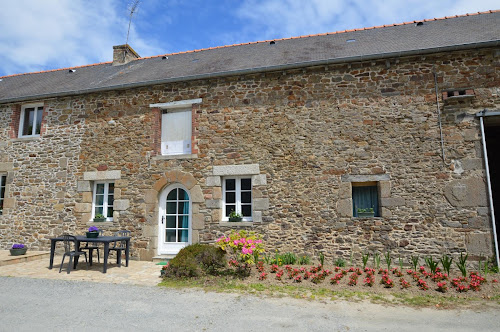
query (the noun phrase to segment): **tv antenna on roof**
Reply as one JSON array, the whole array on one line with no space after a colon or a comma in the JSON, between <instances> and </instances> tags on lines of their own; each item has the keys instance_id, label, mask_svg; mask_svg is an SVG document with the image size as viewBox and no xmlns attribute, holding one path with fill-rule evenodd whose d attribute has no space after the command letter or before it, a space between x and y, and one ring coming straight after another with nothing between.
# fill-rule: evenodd
<instances>
[{"instance_id":1,"label":"tv antenna on roof","mask_svg":"<svg viewBox=\"0 0 500 332\"><path fill-rule=\"evenodd\" d=\"M130 29L132 18L134 14L137 10L137 8L140 2L140 0L134 0L129 6L130 15L129 19L129 23L128 28L126 42L125 44L127 45L128 43Z\"/></svg>"}]
</instances>

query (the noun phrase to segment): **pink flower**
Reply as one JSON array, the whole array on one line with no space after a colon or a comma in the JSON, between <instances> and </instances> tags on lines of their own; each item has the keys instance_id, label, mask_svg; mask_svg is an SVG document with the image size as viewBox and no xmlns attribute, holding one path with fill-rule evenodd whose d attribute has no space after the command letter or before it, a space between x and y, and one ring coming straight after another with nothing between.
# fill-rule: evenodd
<instances>
[{"instance_id":1,"label":"pink flower","mask_svg":"<svg viewBox=\"0 0 500 332\"><path fill-rule=\"evenodd\" d=\"M236 245L237 247L238 243L238 240L234 240L233 242L235 246Z\"/></svg>"}]
</instances>

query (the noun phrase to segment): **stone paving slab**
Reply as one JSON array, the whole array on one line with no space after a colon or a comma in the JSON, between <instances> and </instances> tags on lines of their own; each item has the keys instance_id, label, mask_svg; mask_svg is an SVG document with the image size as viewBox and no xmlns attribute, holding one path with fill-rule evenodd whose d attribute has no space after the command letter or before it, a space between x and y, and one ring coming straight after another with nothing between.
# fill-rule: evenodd
<instances>
[{"instance_id":1,"label":"stone paving slab","mask_svg":"<svg viewBox=\"0 0 500 332\"><path fill-rule=\"evenodd\" d=\"M15 256L11 256L10 251L8 250L0 250L0 266L15 264L23 262L27 262L35 260L44 259L49 259L50 255L50 251L32 251L28 250L24 255Z\"/></svg>"},{"instance_id":2,"label":"stone paving slab","mask_svg":"<svg viewBox=\"0 0 500 332\"><path fill-rule=\"evenodd\" d=\"M156 264L152 262L142 261L129 261L129 267L125 267L123 258L121 268L116 265L116 258L112 258L108 261L107 274L102 273L103 264L94 262L92 267L87 270L83 257L80 261L76 270L71 270L70 274L66 273L68 258L65 259L63 270L59 273L62 256L56 255L54 259L54 265L53 269L49 269L49 258L38 260L8 265L0 266L0 276L7 276L32 278L85 281L104 283L141 285L146 286L156 286L161 280L159 277L162 266Z\"/></svg>"}]
</instances>

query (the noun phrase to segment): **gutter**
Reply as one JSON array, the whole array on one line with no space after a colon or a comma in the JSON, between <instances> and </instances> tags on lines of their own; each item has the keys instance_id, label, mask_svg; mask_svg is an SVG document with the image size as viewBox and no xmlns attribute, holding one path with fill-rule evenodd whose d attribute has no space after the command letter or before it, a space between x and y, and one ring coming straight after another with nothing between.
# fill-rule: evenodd
<instances>
[{"instance_id":1,"label":"gutter","mask_svg":"<svg viewBox=\"0 0 500 332\"><path fill-rule=\"evenodd\" d=\"M139 82L102 87L60 92L10 98L4 99L0 99L0 104L7 103L57 97L65 97L75 95L116 90L120 90L155 85L196 80L209 79L240 75L269 72L293 69L305 67L318 66L383 59L388 58L397 58L407 56L423 55L442 52L463 50L477 48L495 47L500 46L500 40L491 41L440 47L425 49L365 55L309 61L288 64L263 67L257 67L245 69L186 76Z\"/></svg>"}]
</instances>

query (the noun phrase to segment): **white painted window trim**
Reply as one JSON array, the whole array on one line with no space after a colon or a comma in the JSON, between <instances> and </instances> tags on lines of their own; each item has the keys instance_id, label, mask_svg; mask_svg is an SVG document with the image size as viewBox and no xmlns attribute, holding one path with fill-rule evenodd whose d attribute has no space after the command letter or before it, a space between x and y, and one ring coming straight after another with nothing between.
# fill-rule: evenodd
<instances>
[{"instance_id":1,"label":"white painted window trim","mask_svg":"<svg viewBox=\"0 0 500 332\"><path fill-rule=\"evenodd\" d=\"M41 130L41 124L43 121L43 111L44 107L43 103L37 103L33 104L28 104L24 105L21 107L21 111L18 132L18 138L40 137L40 134L35 134L36 130L36 122L38 117L37 116L38 112L42 112L42 116L40 124L40 132ZM26 108L34 108L35 111L34 116L34 124L32 129L32 133L28 135L23 135L23 130L25 118L25 112ZM41 107L41 110L38 109Z\"/></svg>"},{"instance_id":2,"label":"white painted window trim","mask_svg":"<svg viewBox=\"0 0 500 332\"><path fill-rule=\"evenodd\" d=\"M235 179L235 198L236 212L242 215L241 190L241 179L250 179L252 184L252 175L247 175L245 176L230 176L222 178L222 221L229 221L229 217L226 217L226 179ZM243 217L241 222L250 222L254 219L252 218L253 214L253 192L251 196L250 210L252 215L249 217ZM251 189L254 187L251 185ZM249 205L246 202L245 205Z\"/></svg>"},{"instance_id":3,"label":"white painted window trim","mask_svg":"<svg viewBox=\"0 0 500 332\"><path fill-rule=\"evenodd\" d=\"M107 216L107 212L109 205L108 206L109 192L109 184L113 183L114 185L114 181L94 181L93 190L92 211L92 219L94 219L95 215L96 199L97 185L100 184L104 184L104 188L103 207L103 212L102 214L106 217L106 221L113 221L113 215L109 216ZM113 199L115 194L113 192ZM110 206L113 207L113 205ZM114 213L114 208L113 211Z\"/></svg>"}]
</instances>

